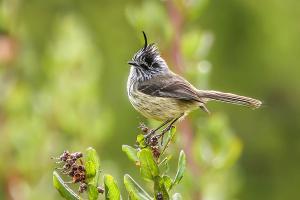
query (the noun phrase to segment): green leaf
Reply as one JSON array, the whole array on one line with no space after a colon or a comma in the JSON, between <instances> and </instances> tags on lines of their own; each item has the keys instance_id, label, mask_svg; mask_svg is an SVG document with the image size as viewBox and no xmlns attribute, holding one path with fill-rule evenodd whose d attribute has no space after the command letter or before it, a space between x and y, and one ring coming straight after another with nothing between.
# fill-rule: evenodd
<instances>
[{"instance_id":1,"label":"green leaf","mask_svg":"<svg viewBox=\"0 0 300 200\"><path fill-rule=\"evenodd\" d=\"M53 171L53 184L55 188L56 188L62 197L68 200L80 200L81 198L66 184L64 182L57 172L55 171Z\"/></svg>"},{"instance_id":2,"label":"green leaf","mask_svg":"<svg viewBox=\"0 0 300 200\"><path fill-rule=\"evenodd\" d=\"M124 176L124 183L127 191L131 200L150 200L152 199L150 195L135 181L133 179L130 175L126 174Z\"/></svg>"},{"instance_id":3,"label":"green leaf","mask_svg":"<svg viewBox=\"0 0 300 200\"><path fill-rule=\"evenodd\" d=\"M182 197L180 193L176 193L172 196L172 200L182 200Z\"/></svg>"},{"instance_id":4,"label":"green leaf","mask_svg":"<svg viewBox=\"0 0 300 200\"><path fill-rule=\"evenodd\" d=\"M97 154L96 150L90 147L86 149L85 165L87 178L88 182L96 187L98 186L99 173L100 167L100 163L99 158Z\"/></svg>"},{"instance_id":5,"label":"green leaf","mask_svg":"<svg viewBox=\"0 0 300 200\"><path fill-rule=\"evenodd\" d=\"M174 141L175 137L176 129L176 127L172 126L172 127L165 135L164 142L163 146L168 145L168 144L170 141Z\"/></svg>"},{"instance_id":6,"label":"green leaf","mask_svg":"<svg viewBox=\"0 0 300 200\"><path fill-rule=\"evenodd\" d=\"M169 131L170 133L170 137L171 141L173 141L175 137L174 137L177 129L176 128L175 126L172 126L171 130Z\"/></svg>"},{"instance_id":7,"label":"green leaf","mask_svg":"<svg viewBox=\"0 0 300 200\"><path fill-rule=\"evenodd\" d=\"M143 134L139 134L137 137L137 142L140 148L145 148L147 146L145 142L145 136Z\"/></svg>"},{"instance_id":8,"label":"green leaf","mask_svg":"<svg viewBox=\"0 0 300 200\"><path fill-rule=\"evenodd\" d=\"M107 174L104 176L105 192L105 199L108 200L120 200L121 198L119 189L116 182L112 176Z\"/></svg>"},{"instance_id":9,"label":"green leaf","mask_svg":"<svg viewBox=\"0 0 300 200\"><path fill-rule=\"evenodd\" d=\"M169 176L165 175L163 177L164 184L167 190L169 191L172 185L172 180Z\"/></svg>"},{"instance_id":10,"label":"green leaf","mask_svg":"<svg viewBox=\"0 0 300 200\"><path fill-rule=\"evenodd\" d=\"M161 171L163 175L164 174L168 172L169 170L169 161L172 157L173 156L169 155L163 159L158 165L160 170L160 173Z\"/></svg>"},{"instance_id":11,"label":"green leaf","mask_svg":"<svg viewBox=\"0 0 300 200\"><path fill-rule=\"evenodd\" d=\"M87 191L88 195L88 199L91 200L97 200L98 198L99 193L97 189L98 188L93 185L89 184L88 185Z\"/></svg>"},{"instance_id":12,"label":"green leaf","mask_svg":"<svg viewBox=\"0 0 300 200\"><path fill-rule=\"evenodd\" d=\"M154 181L154 185L155 199L160 199L167 200L169 199L169 195L166 188L164 181L160 176L157 176ZM162 197L158 198L159 194Z\"/></svg>"},{"instance_id":13,"label":"green leaf","mask_svg":"<svg viewBox=\"0 0 300 200\"><path fill-rule=\"evenodd\" d=\"M125 152L129 159L135 162L135 163L139 162L139 160L137 156L137 151L138 153L137 149L134 148L128 145L122 145L122 151Z\"/></svg>"},{"instance_id":14,"label":"green leaf","mask_svg":"<svg viewBox=\"0 0 300 200\"><path fill-rule=\"evenodd\" d=\"M86 161L84 165L85 165L86 173L86 177L89 179L93 179L95 177L97 170L95 165L96 164L91 161Z\"/></svg>"},{"instance_id":15,"label":"green leaf","mask_svg":"<svg viewBox=\"0 0 300 200\"><path fill-rule=\"evenodd\" d=\"M138 157L140 161L140 171L143 178L150 180L155 180L153 179L157 176L159 176L159 170L158 166L155 161L153 157L152 152L148 149L144 149L139 152L138 153Z\"/></svg>"},{"instance_id":16,"label":"green leaf","mask_svg":"<svg viewBox=\"0 0 300 200\"><path fill-rule=\"evenodd\" d=\"M183 150L182 149L179 155L179 158L178 163L177 172L172 184L170 188L170 189L175 185L179 183L183 176L184 172L186 168L186 158L185 154Z\"/></svg>"},{"instance_id":17,"label":"green leaf","mask_svg":"<svg viewBox=\"0 0 300 200\"><path fill-rule=\"evenodd\" d=\"M87 193L88 191L88 199L93 200L97 199L98 198L98 194L97 190L99 178L100 162L99 158L95 149L94 149L90 147L86 150L85 164L86 174L88 186Z\"/></svg>"}]
</instances>

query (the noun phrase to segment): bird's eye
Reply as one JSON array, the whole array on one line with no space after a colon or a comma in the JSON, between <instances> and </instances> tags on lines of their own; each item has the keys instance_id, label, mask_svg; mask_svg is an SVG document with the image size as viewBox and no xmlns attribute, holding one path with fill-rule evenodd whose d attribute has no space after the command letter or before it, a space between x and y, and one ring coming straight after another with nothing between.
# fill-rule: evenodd
<instances>
[{"instance_id":1,"label":"bird's eye","mask_svg":"<svg viewBox=\"0 0 300 200\"><path fill-rule=\"evenodd\" d=\"M146 56L145 58L145 62L149 64L151 64L153 62L153 58L150 56Z\"/></svg>"},{"instance_id":2,"label":"bird's eye","mask_svg":"<svg viewBox=\"0 0 300 200\"><path fill-rule=\"evenodd\" d=\"M153 63L151 66L154 68L159 68L159 64L157 63Z\"/></svg>"},{"instance_id":3,"label":"bird's eye","mask_svg":"<svg viewBox=\"0 0 300 200\"><path fill-rule=\"evenodd\" d=\"M143 63L139 65L144 69L148 69L148 66L146 64Z\"/></svg>"}]
</instances>

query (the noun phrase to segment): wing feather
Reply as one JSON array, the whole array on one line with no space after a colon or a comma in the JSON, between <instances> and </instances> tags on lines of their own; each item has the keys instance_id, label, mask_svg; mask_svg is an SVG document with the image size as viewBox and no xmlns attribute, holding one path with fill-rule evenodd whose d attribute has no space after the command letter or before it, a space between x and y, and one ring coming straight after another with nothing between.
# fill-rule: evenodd
<instances>
[{"instance_id":1,"label":"wing feather","mask_svg":"<svg viewBox=\"0 0 300 200\"><path fill-rule=\"evenodd\" d=\"M198 95L198 93L196 89L187 81L181 77L175 74L166 74L162 75L159 75L152 78L148 80L142 82L138 84L137 88L139 92L141 92L145 94L158 97L173 98L181 100L202 102Z\"/></svg>"}]
</instances>

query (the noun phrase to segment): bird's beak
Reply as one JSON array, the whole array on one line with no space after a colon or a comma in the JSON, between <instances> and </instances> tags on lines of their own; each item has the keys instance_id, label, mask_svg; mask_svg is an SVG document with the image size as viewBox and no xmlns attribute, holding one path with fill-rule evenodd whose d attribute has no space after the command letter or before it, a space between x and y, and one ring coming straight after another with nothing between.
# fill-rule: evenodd
<instances>
[{"instance_id":1,"label":"bird's beak","mask_svg":"<svg viewBox=\"0 0 300 200\"><path fill-rule=\"evenodd\" d=\"M136 62L132 61L128 61L128 63L129 65L138 67L139 66Z\"/></svg>"}]
</instances>

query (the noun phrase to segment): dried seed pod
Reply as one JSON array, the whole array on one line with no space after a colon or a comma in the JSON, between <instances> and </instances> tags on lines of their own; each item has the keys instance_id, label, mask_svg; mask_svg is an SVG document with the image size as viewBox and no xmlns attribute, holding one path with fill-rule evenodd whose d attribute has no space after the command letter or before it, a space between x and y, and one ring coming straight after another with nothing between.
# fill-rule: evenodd
<instances>
[{"instance_id":1,"label":"dried seed pod","mask_svg":"<svg viewBox=\"0 0 300 200\"><path fill-rule=\"evenodd\" d=\"M149 129L144 123L141 123L139 127L143 133L144 132L146 135L148 133Z\"/></svg>"},{"instance_id":2,"label":"dried seed pod","mask_svg":"<svg viewBox=\"0 0 300 200\"><path fill-rule=\"evenodd\" d=\"M71 166L71 170L73 171L77 171L79 166L75 163Z\"/></svg>"},{"instance_id":3,"label":"dried seed pod","mask_svg":"<svg viewBox=\"0 0 300 200\"><path fill-rule=\"evenodd\" d=\"M98 193L103 194L104 193L104 189L101 187L99 186L97 187Z\"/></svg>"},{"instance_id":4,"label":"dried seed pod","mask_svg":"<svg viewBox=\"0 0 300 200\"><path fill-rule=\"evenodd\" d=\"M74 171L71 171L67 174L72 177L74 176Z\"/></svg>"},{"instance_id":5,"label":"dried seed pod","mask_svg":"<svg viewBox=\"0 0 300 200\"><path fill-rule=\"evenodd\" d=\"M163 196L161 192L158 192L156 195L156 199L159 200L163 200Z\"/></svg>"},{"instance_id":6,"label":"dried seed pod","mask_svg":"<svg viewBox=\"0 0 300 200\"><path fill-rule=\"evenodd\" d=\"M71 154L74 158L78 159L84 156L83 155L81 152L76 152Z\"/></svg>"},{"instance_id":7,"label":"dried seed pod","mask_svg":"<svg viewBox=\"0 0 300 200\"><path fill-rule=\"evenodd\" d=\"M58 159L64 164L63 167L59 168L56 168L62 170L62 173L67 175L71 177L72 179L73 180L69 183L80 183L78 190L79 193L82 193L87 190L88 184L87 186L86 179L86 171L82 161L80 158L84 155L80 152L69 153L69 151L64 151L63 153ZM64 182L67 183L69 182Z\"/></svg>"},{"instance_id":8,"label":"dried seed pod","mask_svg":"<svg viewBox=\"0 0 300 200\"><path fill-rule=\"evenodd\" d=\"M65 150L61 156L60 157L61 162L62 161L66 161L69 157L70 155L69 151Z\"/></svg>"},{"instance_id":9,"label":"dried seed pod","mask_svg":"<svg viewBox=\"0 0 300 200\"><path fill-rule=\"evenodd\" d=\"M69 158L66 160L66 164L67 163L71 165L73 165L76 161L76 160Z\"/></svg>"},{"instance_id":10,"label":"dried seed pod","mask_svg":"<svg viewBox=\"0 0 300 200\"><path fill-rule=\"evenodd\" d=\"M81 175L81 179L82 181L86 179L86 177L85 173L82 173Z\"/></svg>"},{"instance_id":11,"label":"dried seed pod","mask_svg":"<svg viewBox=\"0 0 300 200\"><path fill-rule=\"evenodd\" d=\"M154 137L151 137L149 144L150 142L150 146L156 146L158 143L158 139L155 135Z\"/></svg>"},{"instance_id":12,"label":"dried seed pod","mask_svg":"<svg viewBox=\"0 0 300 200\"><path fill-rule=\"evenodd\" d=\"M88 185L84 182L80 184L79 187L78 192L81 193L85 192L87 189Z\"/></svg>"},{"instance_id":13,"label":"dried seed pod","mask_svg":"<svg viewBox=\"0 0 300 200\"><path fill-rule=\"evenodd\" d=\"M140 129L145 133L149 132L148 131L148 128L147 127L144 127Z\"/></svg>"},{"instance_id":14,"label":"dried seed pod","mask_svg":"<svg viewBox=\"0 0 300 200\"><path fill-rule=\"evenodd\" d=\"M81 174L77 173L75 173L73 177L73 183L77 183L81 181Z\"/></svg>"},{"instance_id":15,"label":"dried seed pod","mask_svg":"<svg viewBox=\"0 0 300 200\"><path fill-rule=\"evenodd\" d=\"M79 165L78 168L79 171L85 172L86 171L84 166L83 165Z\"/></svg>"},{"instance_id":16,"label":"dried seed pod","mask_svg":"<svg viewBox=\"0 0 300 200\"><path fill-rule=\"evenodd\" d=\"M159 158L160 154L160 151L158 146L154 146L152 147L151 148L152 152L154 157L157 158Z\"/></svg>"},{"instance_id":17,"label":"dried seed pod","mask_svg":"<svg viewBox=\"0 0 300 200\"><path fill-rule=\"evenodd\" d=\"M63 169L64 171L65 169L65 171L70 169L71 168L71 164L68 163L64 164Z\"/></svg>"}]
</instances>

